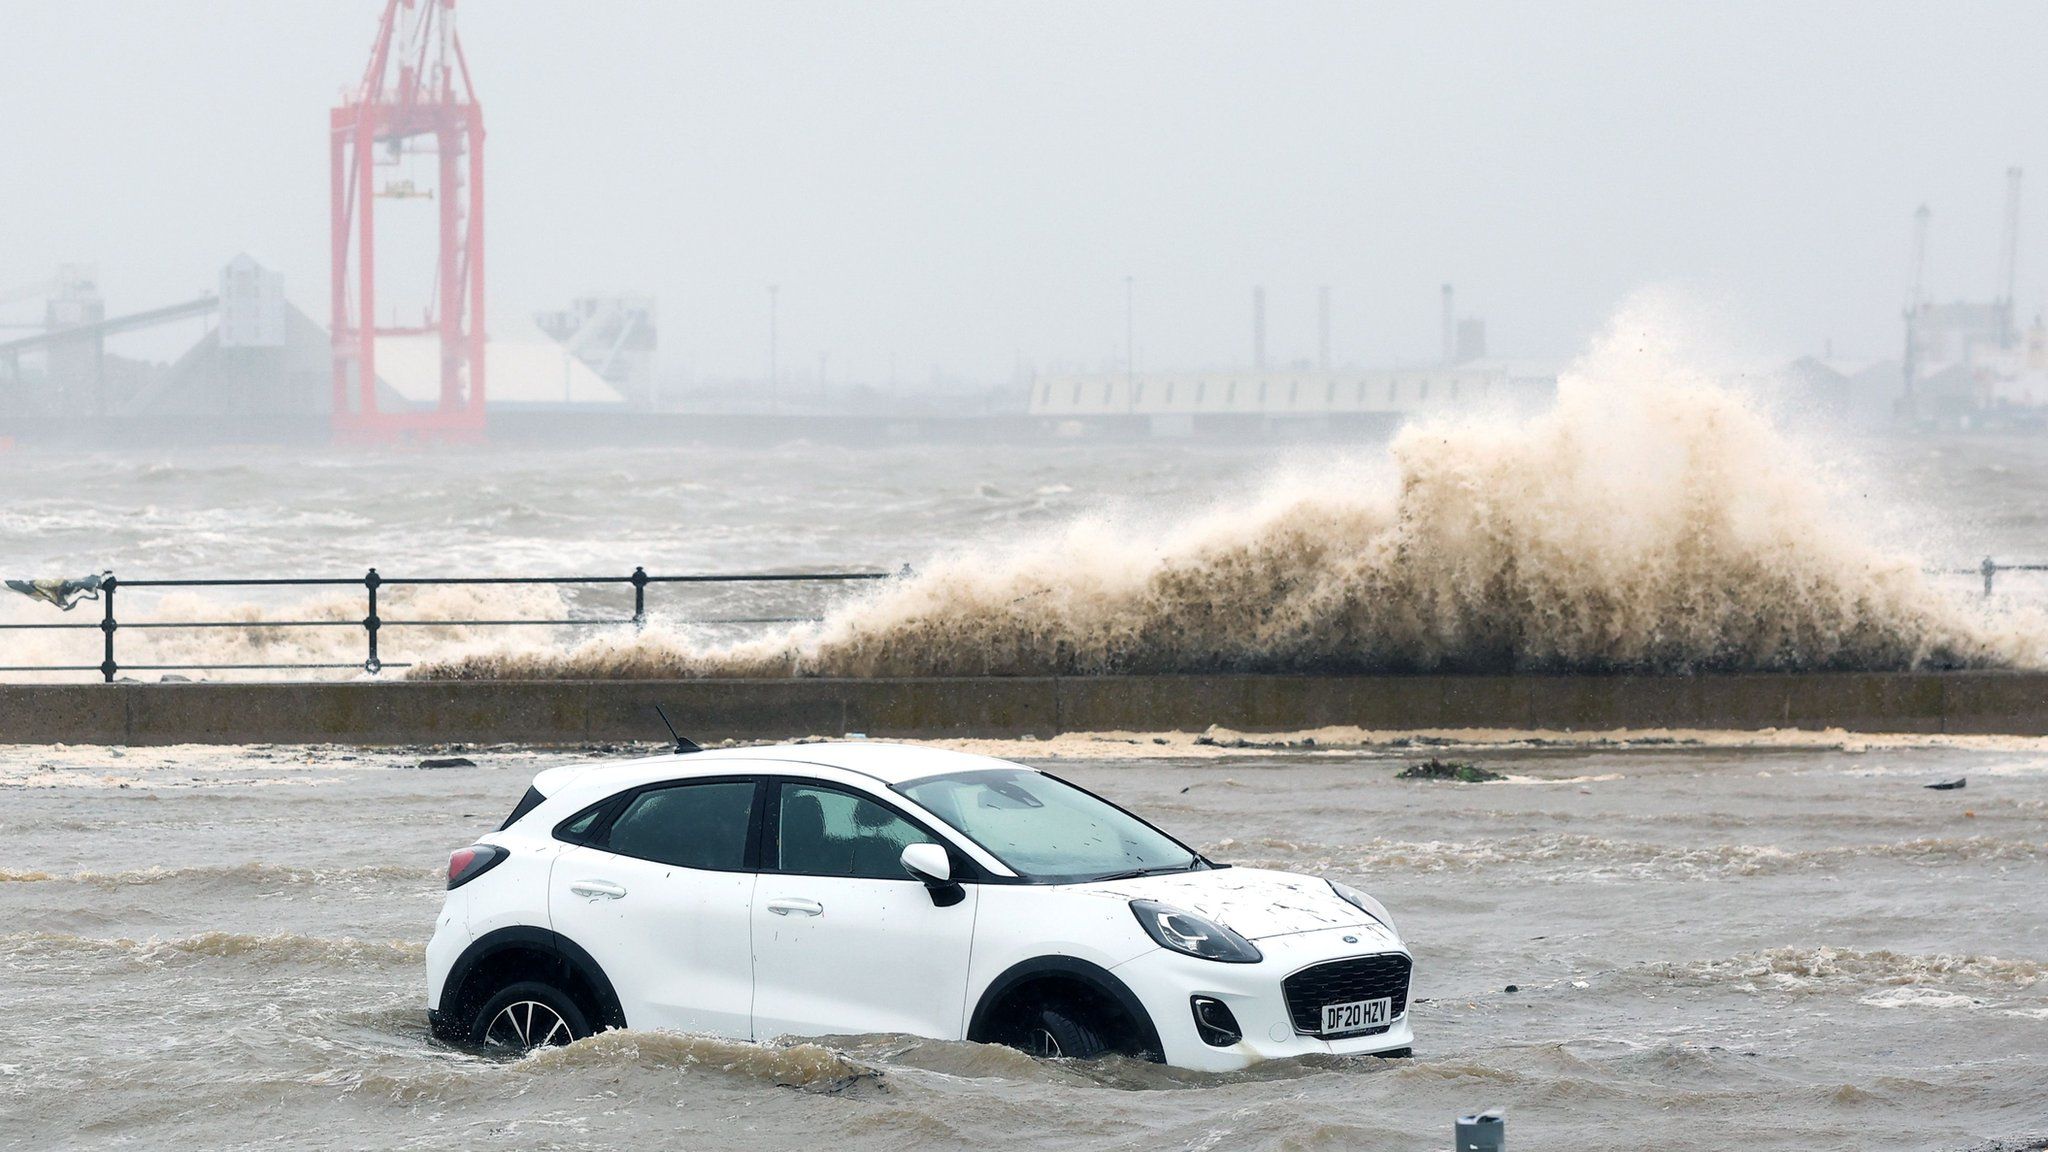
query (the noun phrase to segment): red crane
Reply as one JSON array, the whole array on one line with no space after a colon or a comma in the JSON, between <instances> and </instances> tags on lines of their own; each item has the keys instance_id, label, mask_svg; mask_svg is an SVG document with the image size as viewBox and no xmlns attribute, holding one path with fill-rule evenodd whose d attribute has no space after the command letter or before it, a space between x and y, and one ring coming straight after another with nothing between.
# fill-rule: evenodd
<instances>
[{"instance_id":1,"label":"red crane","mask_svg":"<svg viewBox=\"0 0 2048 1152\"><path fill-rule=\"evenodd\" d=\"M485 423L485 334L483 232L483 120L454 23L455 0L387 0L370 61L359 88L330 113L332 224L331 270L334 432L339 440L480 439ZM417 326L376 323L375 204L380 197L438 199L439 241L433 296ZM382 412L377 402L377 341L380 336L419 337L439 337L439 397L435 408ZM407 155L430 154L438 158L438 186L421 192L406 180L375 188L376 169L398 166ZM430 136L428 148L408 144Z\"/></svg>"}]
</instances>

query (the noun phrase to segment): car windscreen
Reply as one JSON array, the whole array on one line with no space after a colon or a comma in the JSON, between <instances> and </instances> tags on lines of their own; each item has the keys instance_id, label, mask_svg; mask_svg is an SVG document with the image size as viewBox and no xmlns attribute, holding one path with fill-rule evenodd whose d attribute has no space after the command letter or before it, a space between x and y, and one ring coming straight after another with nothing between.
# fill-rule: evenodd
<instances>
[{"instance_id":1,"label":"car windscreen","mask_svg":"<svg viewBox=\"0 0 2048 1152\"><path fill-rule=\"evenodd\" d=\"M1182 871L1204 866L1201 858L1145 822L1080 789L1043 774L1021 768L981 770L923 778L899 784L894 788L989 851L1022 877L1043 882L1075 882L1121 876Z\"/></svg>"}]
</instances>

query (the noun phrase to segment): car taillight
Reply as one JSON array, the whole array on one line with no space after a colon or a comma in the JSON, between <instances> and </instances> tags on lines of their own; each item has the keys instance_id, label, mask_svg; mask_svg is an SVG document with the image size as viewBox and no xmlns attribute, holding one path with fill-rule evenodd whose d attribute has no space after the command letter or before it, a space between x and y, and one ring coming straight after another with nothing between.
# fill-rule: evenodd
<instances>
[{"instance_id":1,"label":"car taillight","mask_svg":"<svg viewBox=\"0 0 2048 1152\"><path fill-rule=\"evenodd\" d=\"M476 844L452 852L448 863L447 888L452 890L483 874L509 856L509 850L494 845Z\"/></svg>"}]
</instances>

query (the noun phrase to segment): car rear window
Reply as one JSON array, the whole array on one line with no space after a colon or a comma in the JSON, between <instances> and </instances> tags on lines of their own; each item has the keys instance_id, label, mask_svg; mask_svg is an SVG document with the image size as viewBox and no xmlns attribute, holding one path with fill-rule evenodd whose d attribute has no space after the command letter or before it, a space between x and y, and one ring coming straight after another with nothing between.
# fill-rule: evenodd
<instances>
[{"instance_id":1,"label":"car rear window","mask_svg":"<svg viewBox=\"0 0 2048 1152\"><path fill-rule=\"evenodd\" d=\"M603 848L619 854L689 868L734 871L743 869L755 789L753 781L723 781L678 785L653 789L638 794L611 824Z\"/></svg>"}]
</instances>

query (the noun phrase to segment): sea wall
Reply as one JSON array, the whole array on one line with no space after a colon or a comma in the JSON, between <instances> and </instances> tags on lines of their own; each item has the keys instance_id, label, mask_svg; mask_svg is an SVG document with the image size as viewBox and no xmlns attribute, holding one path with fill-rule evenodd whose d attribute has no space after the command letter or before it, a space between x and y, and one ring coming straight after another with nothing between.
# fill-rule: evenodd
<instances>
[{"instance_id":1,"label":"sea wall","mask_svg":"<svg viewBox=\"0 0 2048 1152\"><path fill-rule=\"evenodd\" d=\"M1193 676L609 681L0 685L0 744L322 743L385 744L457 742L557 745L660 738L657 702L695 739L767 739L860 732L875 737L1048 736L1063 732L1199 730L1215 724L1252 733L1347 725L1382 730L1481 728L1577 730L1668 728L1739 730L1788 727L1894 733L2048 734L2048 672L1951 672L1677 676Z\"/></svg>"}]
</instances>

